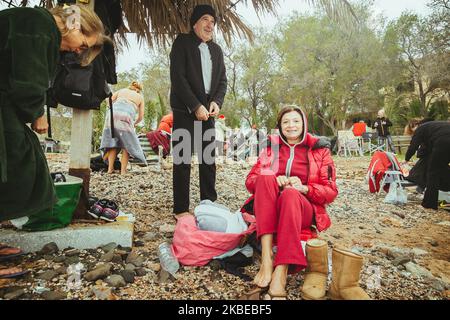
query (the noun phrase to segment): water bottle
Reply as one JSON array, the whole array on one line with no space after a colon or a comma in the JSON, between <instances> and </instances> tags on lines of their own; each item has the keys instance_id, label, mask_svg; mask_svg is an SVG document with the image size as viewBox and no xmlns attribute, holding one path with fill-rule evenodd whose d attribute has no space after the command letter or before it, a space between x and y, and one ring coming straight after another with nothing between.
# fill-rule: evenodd
<instances>
[{"instance_id":1,"label":"water bottle","mask_svg":"<svg viewBox=\"0 0 450 320\"><path fill-rule=\"evenodd\" d=\"M164 242L159 245L158 251L158 255L160 262L161 268L168 272L169 273L173 276L175 276L175 274L178 270L180 266L178 261L172 252L171 246L168 242Z\"/></svg>"}]
</instances>

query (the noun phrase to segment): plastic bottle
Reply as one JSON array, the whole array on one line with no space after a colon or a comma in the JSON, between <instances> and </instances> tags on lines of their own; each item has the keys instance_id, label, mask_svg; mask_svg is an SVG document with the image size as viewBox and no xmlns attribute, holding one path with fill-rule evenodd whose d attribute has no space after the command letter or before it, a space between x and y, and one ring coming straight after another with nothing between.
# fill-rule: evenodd
<instances>
[{"instance_id":1,"label":"plastic bottle","mask_svg":"<svg viewBox=\"0 0 450 320\"><path fill-rule=\"evenodd\" d=\"M158 251L158 255L160 262L161 268L168 272L169 273L173 276L175 276L175 274L178 270L180 266L178 261L174 255L173 254L170 243L164 242L159 245Z\"/></svg>"}]
</instances>

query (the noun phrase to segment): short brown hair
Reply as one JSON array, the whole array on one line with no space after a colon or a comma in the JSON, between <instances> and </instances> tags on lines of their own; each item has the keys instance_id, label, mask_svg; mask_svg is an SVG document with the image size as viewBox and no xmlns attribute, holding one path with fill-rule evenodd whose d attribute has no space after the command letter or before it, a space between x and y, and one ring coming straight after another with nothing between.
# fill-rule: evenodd
<instances>
[{"instance_id":1,"label":"short brown hair","mask_svg":"<svg viewBox=\"0 0 450 320\"><path fill-rule=\"evenodd\" d=\"M409 121L404 130L404 135L408 135L411 136L414 134L414 130L413 129L417 127L422 123L424 119L422 118L414 118Z\"/></svg>"},{"instance_id":2,"label":"short brown hair","mask_svg":"<svg viewBox=\"0 0 450 320\"><path fill-rule=\"evenodd\" d=\"M303 122L303 129L302 136L304 133L305 127L305 123L304 114L302 110L299 106L293 105L283 105L280 110L277 117L277 126L276 126L279 131L279 133L282 137L282 138L286 140L281 128L281 122L284 115L290 112L295 111L299 113L302 118Z\"/></svg>"}]
</instances>

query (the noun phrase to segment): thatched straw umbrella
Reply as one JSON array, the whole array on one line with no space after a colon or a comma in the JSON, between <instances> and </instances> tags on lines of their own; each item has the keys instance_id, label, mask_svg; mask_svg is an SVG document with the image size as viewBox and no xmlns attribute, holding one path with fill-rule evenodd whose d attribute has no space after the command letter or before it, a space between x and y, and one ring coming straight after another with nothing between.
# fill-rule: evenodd
<instances>
[{"instance_id":1,"label":"thatched straw umbrella","mask_svg":"<svg viewBox=\"0 0 450 320\"><path fill-rule=\"evenodd\" d=\"M247 5L251 4L258 15L268 13L275 13L280 0L157 0L120 0L126 24L119 32L119 43L127 43L125 36L127 32L135 33L139 42L146 41L150 48L156 45L164 46L171 42L178 33L189 31L189 18L195 5L207 3L212 5L216 10L218 18L218 28L228 44L234 35L252 40L252 31L244 23L236 10L236 4L241 3ZM342 20L355 16L347 0L303 0L311 5L324 8L331 17ZM52 7L57 0L1 0L5 3L15 6L23 6L39 4L41 6Z\"/></svg>"}]
</instances>

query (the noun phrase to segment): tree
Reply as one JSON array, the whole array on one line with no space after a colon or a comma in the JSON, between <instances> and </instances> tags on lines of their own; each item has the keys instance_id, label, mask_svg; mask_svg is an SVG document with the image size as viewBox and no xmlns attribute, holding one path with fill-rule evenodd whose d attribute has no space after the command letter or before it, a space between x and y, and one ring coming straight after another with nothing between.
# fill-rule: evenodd
<instances>
[{"instance_id":1,"label":"tree","mask_svg":"<svg viewBox=\"0 0 450 320\"><path fill-rule=\"evenodd\" d=\"M379 90L390 81L389 62L383 50L383 44L373 29L369 28L367 21L370 16L370 7L360 5L355 7L361 22L357 28L348 29L332 21L319 13L314 16L294 16L287 22L279 44L279 50L283 52L282 72L284 77L284 84L285 102L295 103L304 107L311 118L318 117L325 126L316 129L325 134L327 126L335 135L337 130L345 126L346 121L350 114L364 111L377 109L381 104Z\"/></svg>"},{"instance_id":2,"label":"tree","mask_svg":"<svg viewBox=\"0 0 450 320\"><path fill-rule=\"evenodd\" d=\"M407 69L408 77L413 80L416 88L416 92L421 104L421 115L426 116L432 102L439 99L449 92L450 84L450 55L448 43L448 29L447 32L447 45L444 45L440 36L442 23L432 17L422 18L415 14L407 13L403 13L401 17L395 22L391 26L397 36L396 41L400 50L400 56Z\"/></svg>"}]
</instances>

